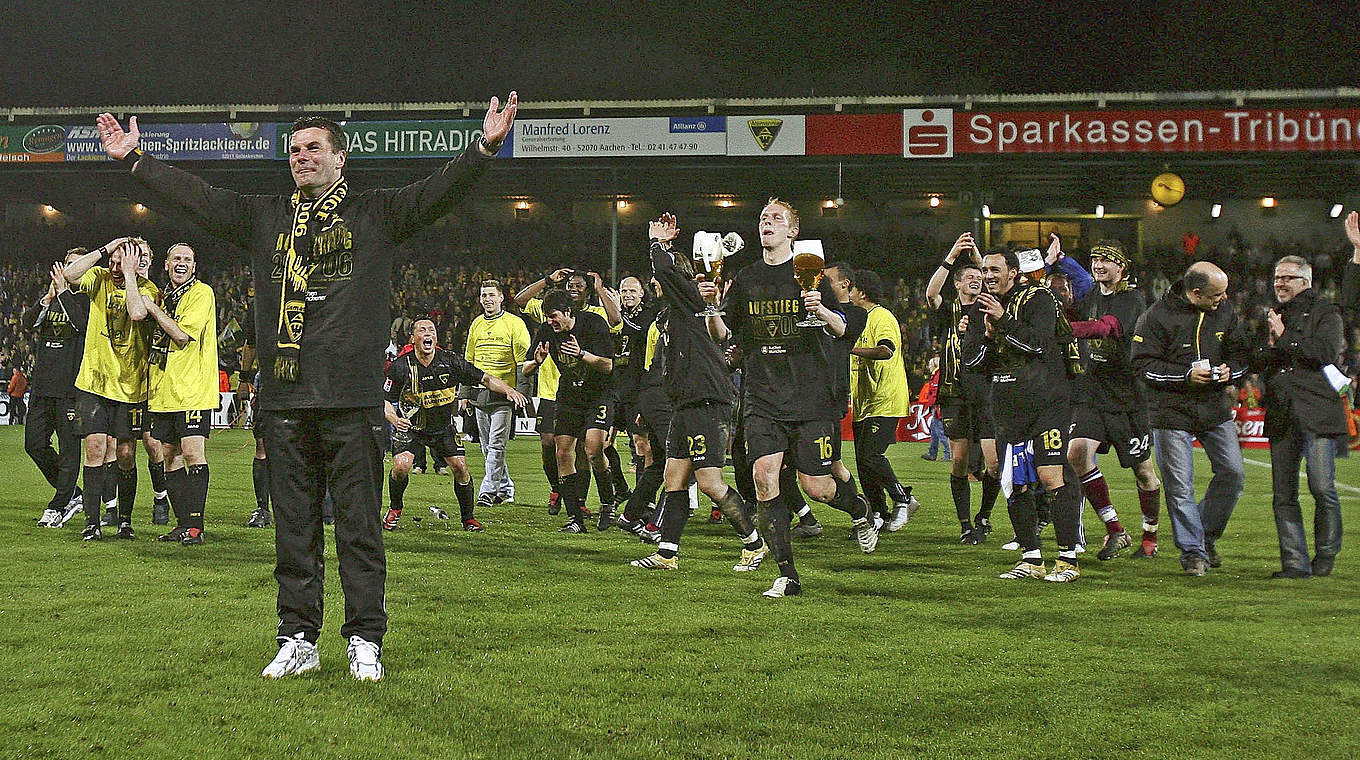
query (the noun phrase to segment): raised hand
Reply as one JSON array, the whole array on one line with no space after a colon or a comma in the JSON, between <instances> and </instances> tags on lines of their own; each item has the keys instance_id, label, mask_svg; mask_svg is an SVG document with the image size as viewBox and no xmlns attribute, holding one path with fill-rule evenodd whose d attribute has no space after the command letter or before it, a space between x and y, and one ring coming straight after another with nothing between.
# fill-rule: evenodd
<instances>
[{"instance_id":1,"label":"raised hand","mask_svg":"<svg viewBox=\"0 0 1360 760\"><path fill-rule=\"evenodd\" d=\"M1061 242L1060 236L1055 232L1050 232L1049 237L1050 241L1046 251L1045 262L1047 266L1052 266L1057 260L1062 253Z\"/></svg>"},{"instance_id":2,"label":"raised hand","mask_svg":"<svg viewBox=\"0 0 1360 760\"><path fill-rule=\"evenodd\" d=\"M1348 239L1359 256L1360 254L1360 212L1353 211L1344 219L1344 228Z\"/></svg>"},{"instance_id":3,"label":"raised hand","mask_svg":"<svg viewBox=\"0 0 1360 760\"><path fill-rule=\"evenodd\" d=\"M964 232L958 238L947 255L947 259L951 262L955 262L960 255L969 250L976 251L976 246L971 232Z\"/></svg>"},{"instance_id":4,"label":"raised hand","mask_svg":"<svg viewBox=\"0 0 1360 760\"><path fill-rule=\"evenodd\" d=\"M976 302L980 310L993 319L999 319L1004 316L1004 309L1000 303L992 294L984 292L978 295Z\"/></svg>"},{"instance_id":5,"label":"raised hand","mask_svg":"<svg viewBox=\"0 0 1360 760\"><path fill-rule=\"evenodd\" d=\"M668 243L678 237L680 231L675 217L672 213L668 212L662 214L658 220L649 223L649 238L662 243Z\"/></svg>"},{"instance_id":6,"label":"raised hand","mask_svg":"<svg viewBox=\"0 0 1360 760\"><path fill-rule=\"evenodd\" d=\"M484 119L483 128L483 138L491 151L497 151L513 126L518 103L517 92L511 91L503 109L500 108L499 98L493 96Z\"/></svg>"},{"instance_id":7,"label":"raised hand","mask_svg":"<svg viewBox=\"0 0 1360 760\"><path fill-rule=\"evenodd\" d=\"M125 132L116 118L111 113L100 113L96 120L103 147L107 155L116 160L122 160L134 149L138 147L140 135L136 116L131 116L128 128Z\"/></svg>"},{"instance_id":8,"label":"raised hand","mask_svg":"<svg viewBox=\"0 0 1360 760\"><path fill-rule=\"evenodd\" d=\"M561 342L560 349L562 354L566 356L578 357L583 353L581 348L574 335L569 335L566 339Z\"/></svg>"},{"instance_id":9,"label":"raised hand","mask_svg":"<svg viewBox=\"0 0 1360 760\"><path fill-rule=\"evenodd\" d=\"M545 341L539 343L535 348L534 358L538 364L542 364L548 357L550 353L550 344Z\"/></svg>"},{"instance_id":10,"label":"raised hand","mask_svg":"<svg viewBox=\"0 0 1360 760\"><path fill-rule=\"evenodd\" d=\"M50 293L55 296L67 290L69 285L65 277L65 266L63 262L55 262L52 267L50 274L51 280Z\"/></svg>"}]
</instances>

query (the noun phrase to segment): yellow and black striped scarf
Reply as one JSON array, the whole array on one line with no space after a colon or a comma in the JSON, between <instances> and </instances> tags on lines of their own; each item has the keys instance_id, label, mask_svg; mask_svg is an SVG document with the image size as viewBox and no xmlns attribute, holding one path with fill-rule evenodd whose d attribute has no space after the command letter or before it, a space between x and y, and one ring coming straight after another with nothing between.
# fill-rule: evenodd
<instances>
[{"instance_id":1,"label":"yellow and black striped scarf","mask_svg":"<svg viewBox=\"0 0 1360 760\"><path fill-rule=\"evenodd\" d=\"M151 363L164 370L166 366L169 348L171 341L168 335L157 322L153 329L149 350ZM183 297L198 281L196 277L192 277L181 286L172 288L164 293L164 311L172 320L176 319L178 306Z\"/></svg>"},{"instance_id":2,"label":"yellow and black striped scarf","mask_svg":"<svg viewBox=\"0 0 1360 760\"><path fill-rule=\"evenodd\" d=\"M342 177L318 198L313 200L303 198L300 189L292 195L293 217L284 258L277 332L277 351L274 364L274 374L277 379L295 383L300 373L299 362L306 307L307 281L323 255L343 246L348 236L343 219L335 213L348 194L347 182Z\"/></svg>"}]
</instances>

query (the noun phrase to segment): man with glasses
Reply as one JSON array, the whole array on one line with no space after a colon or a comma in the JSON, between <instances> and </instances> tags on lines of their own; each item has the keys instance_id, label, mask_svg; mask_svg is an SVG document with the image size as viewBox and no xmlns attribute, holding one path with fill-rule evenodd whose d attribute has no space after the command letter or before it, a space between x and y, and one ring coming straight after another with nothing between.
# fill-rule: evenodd
<instances>
[{"instance_id":1,"label":"man with glasses","mask_svg":"<svg viewBox=\"0 0 1360 760\"><path fill-rule=\"evenodd\" d=\"M1244 485L1243 460L1225 387L1245 375L1248 352L1237 318L1227 300L1228 276L1218 267L1205 261L1191 265L1179 282L1139 318L1133 334L1132 365L1148 388L1153 440L1176 545L1181 551L1181 565L1188 576L1200 576L1222 564L1216 547ZM1210 461L1213 474L1202 501L1194 500L1194 441L1198 439Z\"/></svg>"},{"instance_id":2,"label":"man with glasses","mask_svg":"<svg viewBox=\"0 0 1360 760\"><path fill-rule=\"evenodd\" d=\"M1345 405L1336 387L1346 382L1334 363L1345 348L1343 319L1338 308L1311 288L1312 268L1305 258L1285 255L1275 265L1273 287L1278 305L1268 312L1269 344L1255 349L1252 364L1265 382L1265 431L1271 443L1273 506L1283 569L1272 574L1273 579L1291 579L1328 575L1341 548L1342 530L1340 506L1335 483L1335 454L1337 445L1345 445L1347 433ZM1308 485L1315 501L1315 556L1310 560L1299 500L1299 463L1305 458Z\"/></svg>"}]
</instances>

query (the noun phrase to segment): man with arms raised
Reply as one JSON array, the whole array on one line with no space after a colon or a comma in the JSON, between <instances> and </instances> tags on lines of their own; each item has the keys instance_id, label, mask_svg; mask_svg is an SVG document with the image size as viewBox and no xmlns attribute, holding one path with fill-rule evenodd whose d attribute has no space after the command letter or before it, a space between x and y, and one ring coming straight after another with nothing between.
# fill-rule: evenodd
<instances>
[{"instance_id":1,"label":"man with arms raised","mask_svg":"<svg viewBox=\"0 0 1360 760\"><path fill-rule=\"evenodd\" d=\"M650 569L678 569L678 543L689 515L687 487L691 475L735 529L743 544L742 556L733 570L744 573L758 568L768 550L751 521L740 494L722 481L734 392L723 354L710 335L703 317L698 314L706 305L688 271L688 261L671 250L679 231L674 215L666 214L649 225L650 253L653 270L668 306L659 331L663 347L662 360L666 369L666 388L674 410L667 436L661 535L656 554L631 562L632 566Z\"/></svg>"},{"instance_id":2,"label":"man with arms raised","mask_svg":"<svg viewBox=\"0 0 1360 760\"><path fill-rule=\"evenodd\" d=\"M742 269L732 280L721 309L726 317L707 317L710 334L719 341L733 335L744 356L744 380L751 405L743 420L748 457L752 460L761 532L772 547L781 572L764 596L775 598L799 594L801 589L789 540L791 515L780 493L780 470L786 456L790 458L803 488L812 498L851 514L861 550L871 554L879 538L866 502L849 483L832 478L833 436L840 436L837 426L826 420L825 411L835 404L837 368L833 367L821 331L834 337L845 333L844 315L832 309L838 298L825 280L815 290L803 291L794 275L792 244L799 232L799 217L790 203L771 198L760 214L758 231L763 258ZM816 316L826 327L802 328L794 324L805 316ZM708 300L719 295L716 283L700 283L701 294Z\"/></svg>"},{"instance_id":3,"label":"man with arms raised","mask_svg":"<svg viewBox=\"0 0 1360 760\"><path fill-rule=\"evenodd\" d=\"M463 358L436 346L436 327L430 318L415 320L411 342L413 349L394 360L389 367L384 385L386 419L393 425L393 462L389 480L390 507L384 519L383 529L395 530L404 505L403 496L414 460L414 451L427 446L451 469L464 530L481 532L483 527L474 515L475 501L461 436L452 417L457 413L459 385L482 385L518 408L526 403L525 397L503 380L474 366ZM434 508L437 515L443 511Z\"/></svg>"},{"instance_id":4,"label":"man with arms raised","mask_svg":"<svg viewBox=\"0 0 1360 760\"><path fill-rule=\"evenodd\" d=\"M989 376L965 369L962 361L963 327L966 318L982 319L975 304L983 289L981 263L971 233L965 232L960 236L928 282L926 296L931 308L945 309L938 398L939 414L951 451L951 493L961 528L960 543L974 545L982 543L992 528L990 516L1001 489L999 464ZM983 460L981 506L975 517L970 520L971 486L969 479L973 444L979 444ZM947 302L940 296L946 281L951 279L954 286L955 298ZM959 256L969 256L960 265Z\"/></svg>"},{"instance_id":5,"label":"man with arms raised","mask_svg":"<svg viewBox=\"0 0 1360 760\"><path fill-rule=\"evenodd\" d=\"M351 675L368 682L382 678L381 643L387 628L385 597L386 565L379 518L384 434L381 358L387 339L393 255L396 245L451 211L481 174L513 123L518 97L512 92L503 111L494 98L484 120L482 138L427 178L401 188L352 191L342 174L348 156L345 132L332 120L307 116L296 121L289 139L289 164L296 191L281 196L246 195L217 187L141 152L135 116L126 132L110 113L99 115L98 126L106 153L130 168L133 177L156 195L153 206L173 208L212 233L248 251L252 260L260 367L266 377L260 396L276 530L278 654L261 674L269 678L297 675L320 667L315 642L322 626L322 501L328 488L336 510L335 535L347 610L341 632L348 642Z\"/></svg>"},{"instance_id":6,"label":"man with arms raised","mask_svg":"<svg viewBox=\"0 0 1360 760\"><path fill-rule=\"evenodd\" d=\"M142 306L155 321L150 346L149 401L150 433L161 452L171 504L176 520L175 528L157 539L187 545L203 544L204 513L210 478L204 445L210 431L212 414L219 402L215 295L211 287L196 278L196 254L187 244L177 243L168 249L165 267L170 280L163 295L164 309L147 299ZM129 302L142 298L138 293L128 291Z\"/></svg>"}]
</instances>

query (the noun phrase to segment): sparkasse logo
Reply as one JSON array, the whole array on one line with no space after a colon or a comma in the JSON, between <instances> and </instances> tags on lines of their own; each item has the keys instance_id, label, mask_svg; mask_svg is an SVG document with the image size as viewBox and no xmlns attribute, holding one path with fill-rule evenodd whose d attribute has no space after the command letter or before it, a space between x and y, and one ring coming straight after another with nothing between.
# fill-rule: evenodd
<instances>
[{"instance_id":1,"label":"sparkasse logo","mask_svg":"<svg viewBox=\"0 0 1360 760\"><path fill-rule=\"evenodd\" d=\"M953 110L949 108L932 108L930 109L908 109L903 111L903 156L909 158L944 158L953 156Z\"/></svg>"}]
</instances>

